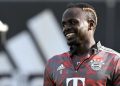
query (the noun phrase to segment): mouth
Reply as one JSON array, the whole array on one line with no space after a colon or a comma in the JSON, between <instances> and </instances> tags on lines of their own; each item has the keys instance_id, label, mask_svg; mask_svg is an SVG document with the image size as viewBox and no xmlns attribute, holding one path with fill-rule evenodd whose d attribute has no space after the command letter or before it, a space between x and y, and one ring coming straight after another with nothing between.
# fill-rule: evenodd
<instances>
[{"instance_id":1,"label":"mouth","mask_svg":"<svg viewBox=\"0 0 120 86\"><path fill-rule=\"evenodd\" d=\"M67 40L67 44L70 46L76 43L77 38L75 33L73 32L69 33L68 32L65 36Z\"/></svg>"},{"instance_id":2,"label":"mouth","mask_svg":"<svg viewBox=\"0 0 120 86\"><path fill-rule=\"evenodd\" d=\"M68 44L69 45L74 44L72 43L76 42L77 38L77 31L76 30L78 29L74 28L65 28L63 32Z\"/></svg>"},{"instance_id":3,"label":"mouth","mask_svg":"<svg viewBox=\"0 0 120 86\"><path fill-rule=\"evenodd\" d=\"M75 30L73 29L67 29L63 31L65 36L69 38L70 37L74 35L75 35Z\"/></svg>"},{"instance_id":4,"label":"mouth","mask_svg":"<svg viewBox=\"0 0 120 86\"><path fill-rule=\"evenodd\" d=\"M75 35L75 33L71 32L72 33L68 33L65 35L67 39L70 39L74 37Z\"/></svg>"}]
</instances>

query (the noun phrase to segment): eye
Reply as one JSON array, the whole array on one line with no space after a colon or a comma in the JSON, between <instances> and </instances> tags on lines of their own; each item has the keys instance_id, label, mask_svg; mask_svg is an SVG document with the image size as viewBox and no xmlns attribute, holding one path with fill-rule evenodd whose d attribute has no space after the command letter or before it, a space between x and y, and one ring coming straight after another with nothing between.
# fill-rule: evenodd
<instances>
[{"instance_id":1,"label":"eye","mask_svg":"<svg viewBox=\"0 0 120 86\"><path fill-rule=\"evenodd\" d=\"M77 23L73 20L71 21L72 25L75 25Z\"/></svg>"},{"instance_id":2,"label":"eye","mask_svg":"<svg viewBox=\"0 0 120 86\"><path fill-rule=\"evenodd\" d=\"M73 19L69 20L70 24L72 25L76 25L80 22L76 21L78 20Z\"/></svg>"}]
</instances>

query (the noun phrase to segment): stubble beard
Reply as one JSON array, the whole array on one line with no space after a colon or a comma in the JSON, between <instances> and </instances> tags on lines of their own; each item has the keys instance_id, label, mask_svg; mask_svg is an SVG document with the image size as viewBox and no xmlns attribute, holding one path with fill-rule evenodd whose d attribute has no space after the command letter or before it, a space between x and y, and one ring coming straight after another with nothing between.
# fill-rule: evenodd
<instances>
[{"instance_id":1,"label":"stubble beard","mask_svg":"<svg viewBox=\"0 0 120 86\"><path fill-rule=\"evenodd\" d=\"M72 55L77 54L79 54L76 52L81 51L79 53L83 54L89 51L88 45L87 42L81 42L77 40L75 40L68 44L70 46L70 50L71 54L74 54Z\"/></svg>"}]
</instances>

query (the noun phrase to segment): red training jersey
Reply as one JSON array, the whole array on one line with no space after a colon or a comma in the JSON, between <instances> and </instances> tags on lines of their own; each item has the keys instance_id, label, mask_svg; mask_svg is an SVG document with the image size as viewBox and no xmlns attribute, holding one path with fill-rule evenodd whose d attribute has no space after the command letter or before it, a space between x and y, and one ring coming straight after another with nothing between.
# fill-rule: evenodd
<instances>
[{"instance_id":1,"label":"red training jersey","mask_svg":"<svg viewBox=\"0 0 120 86\"><path fill-rule=\"evenodd\" d=\"M70 53L68 52L58 55L55 56L49 60L46 66L44 74L44 86L120 86L120 55L115 51L111 49L105 47L100 44L100 42L99 42L95 45L97 45L96 49L99 51L95 54L89 57L84 57L78 61L76 66L72 66L74 65L71 63Z\"/></svg>"}]
</instances>

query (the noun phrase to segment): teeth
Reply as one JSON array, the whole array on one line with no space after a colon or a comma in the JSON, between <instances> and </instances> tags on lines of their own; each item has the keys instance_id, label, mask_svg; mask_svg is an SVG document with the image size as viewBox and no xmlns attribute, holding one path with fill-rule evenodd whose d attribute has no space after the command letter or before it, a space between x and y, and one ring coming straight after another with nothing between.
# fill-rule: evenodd
<instances>
[{"instance_id":1,"label":"teeth","mask_svg":"<svg viewBox=\"0 0 120 86\"><path fill-rule=\"evenodd\" d=\"M65 36L69 37L71 36L74 35L74 33L70 33Z\"/></svg>"}]
</instances>

